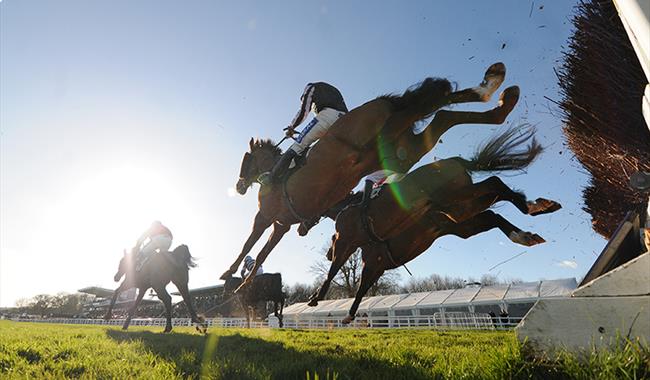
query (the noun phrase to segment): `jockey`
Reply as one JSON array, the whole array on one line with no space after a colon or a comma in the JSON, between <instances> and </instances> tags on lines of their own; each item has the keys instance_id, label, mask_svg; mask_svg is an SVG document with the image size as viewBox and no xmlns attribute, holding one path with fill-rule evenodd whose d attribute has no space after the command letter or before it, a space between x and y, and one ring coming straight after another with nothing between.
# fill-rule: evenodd
<instances>
[{"instance_id":1,"label":"jockey","mask_svg":"<svg viewBox=\"0 0 650 380\"><path fill-rule=\"evenodd\" d=\"M310 110L314 113L315 117L303 128L295 142L281 157L270 172L263 173L257 180L264 185L273 183L282 177L295 157L302 154L310 145L325 135L330 126L341 116L349 111L341 94L334 86L324 82L317 82L315 83L308 83L301 97L301 107L291 123L286 129L286 135L290 137L295 133L295 129L307 118Z\"/></svg>"},{"instance_id":2,"label":"jockey","mask_svg":"<svg viewBox=\"0 0 650 380\"><path fill-rule=\"evenodd\" d=\"M376 171L365 177L362 201L358 203L362 208L366 208L370 201L372 194L373 190L381 188L385 184L387 184L400 181L406 175L389 169L381 169Z\"/></svg>"},{"instance_id":3,"label":"jockey","mask_svg":"<svg viewBox=\"0 0 650 380\"><path fill-rule=\"evenodd\" d=\"M139 271L152 254L157 251L162 252L167 252L169 249L172 243L173 236L170 230L159 221L154 221L151 225L141 236L137 241L134 249L139 252L136 259L136 272ZM142 245L148 238L148 242L143 247Z\"/></svg>"},{"instance_id":4,"label":"jockey","mask_svg":"<svg viewBox=\"0 0 650 380\"><path fill-rule=\"evenodd\" d=\"M249 255L247 255L244 260L244 264L242 269L240 273L242 279L246 278L251 272L255 264L255 260ZM256 276L263 274L263 270L261 264L255 275Z\"/></svg>"}]
</instances>

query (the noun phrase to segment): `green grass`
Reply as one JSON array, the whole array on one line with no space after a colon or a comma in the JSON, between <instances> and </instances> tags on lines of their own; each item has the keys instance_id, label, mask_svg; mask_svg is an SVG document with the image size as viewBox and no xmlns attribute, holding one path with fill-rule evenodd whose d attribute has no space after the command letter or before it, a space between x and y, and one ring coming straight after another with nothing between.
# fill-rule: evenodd
<instances>
[{"instance_id":1,"label":"green grass","mask_svg":"<svg viewBox=\"0 0 650 380\"><path fill-rule=\"evenodd\" d=\"M569 355L561 355L557 361L527 360L513 332L441 332L422 330L346 330L323 331L251 329L212 329L208 337L200 335L190 328L176 328L172 334L160 334L161 328L132 328L126 333L114 327L43 324L0 321L0 378L77 378L122 379L133 378L156 379L191 378L224 379L431 379L553 379L641 379L650 375L648 353L635 345L626 345L613 353L593 354L581 363Z\"/></svg>"}]
</instances>

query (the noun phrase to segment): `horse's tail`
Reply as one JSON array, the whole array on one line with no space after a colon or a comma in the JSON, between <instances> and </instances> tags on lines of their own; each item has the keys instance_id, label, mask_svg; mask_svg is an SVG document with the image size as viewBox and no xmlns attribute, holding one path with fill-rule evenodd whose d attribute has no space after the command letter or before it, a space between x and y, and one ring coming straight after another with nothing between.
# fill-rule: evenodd
<instances>
[{"instance_id":1,"label":"horse's tail","mask_svg":"<svg viewBox=\"0 0 650 380\"><path fill-rule=\"evenodd\" d=\"M407 111L415 114L418 120L426 118L432 115L436 110L445 105L446 101L446 97L452 90L452 85L447 79L429 77L421 82L408 88L402 95L384 95L379 97L379 99L385 99L391 103L394 111Z\"/></svg>"},{"instance_id":2,"label":"horse's tail","mask_svg":"<svg viewBox=\"0 0 650 380\"><path fill-rule=\"evenodd\" d=\"M194 262L194 257L190 253L189 248L184 244L183 244L174 249L173 254L175 256L179 263L182 263L186 265L187 269L196 267L197 265L195 261Z\"/></svg>"},{"instance_id":3,"label":"horse's tail","mask_svg":"<svg viewBox=\"0 0 650 380\"><path fill-rule=\"evenodd\" d=\"M491 171L522 170L531 164L543 150L543 148L534 137L535 133L534 127L524 125L517 128L513 126L501 134L489 140L479 147L473 157L469 161L458 157L457 159L468 171ZM522 150L517 150L520 146L527 144L526 148Z\"/></svg>"}]
</instances>

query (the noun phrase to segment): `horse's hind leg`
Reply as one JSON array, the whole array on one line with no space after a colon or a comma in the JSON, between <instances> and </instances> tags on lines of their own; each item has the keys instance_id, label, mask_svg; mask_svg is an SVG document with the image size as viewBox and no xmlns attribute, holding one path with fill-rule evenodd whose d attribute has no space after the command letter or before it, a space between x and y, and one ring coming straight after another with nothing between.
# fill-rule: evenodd
<instances>
[{"instance_id":1,"label":"horse's hind leg","mask_svg":"<svg viewBox=\"0 0 650 380\"><path fill-rule=\"evenodd\" d=\"M491 124L495 125L502 124L518 102L520 91L517 86L513 86L504 90L500 97L498 106L490 110L483 112L453 111L447 110L442 110L438 111L423 133L423 137L428 141L437 142L441 135L454 126L461 124Z\"/></svg>"},{"instance_id":2,"label":"horse's hind leg","mask_svg":"<svg viewBox=\"0 0 650 380\"><path fill-rule=\"evenodd\" d=\"M237 270L241 262L244 258L250 251L254 245L259 239L264 232L273 222L267 219L259 212L255 216L254 222L253 229L251 233L245 243L243 247L241 252L235 261L227 271L222 274L220 278L224 280L232 276Z\"/></svg>"},{"instance_id":3,"label":"horse's hind leg","mask_svg":"<svg viewBox=\"0 0 650 380\"><path fill-rule=\"evenodd\" d=\"M163 332L166 333L170 332L172 329L172 321L171 323L172 316L172 312L171 297L164 286L159 286L154 288L158 297L163 303L165 307L166 321L166 326Z\"/></svg>"},{"instance_id":4,"label":"horse's hind leg","mask_svg":"<svg viewBox=\"0 0 650 380\"><path fill-rule=\"evenodd\" d=\"M491 176L485 180L456 191L452 195L446 196L441 203L447 204L452 206L442 208L442 211L454 221L460 222L488 208L498 201L506 201L510 202L524 214L531 215L539 215L556 211L562 207L557 202L540 198L533 202L527 200L525 194L513 190L508 186L497 176Z\"/></svg>"},{"instance_id":5,"label":"horse's hind leg","mask_svg":"<svg viewBox=\"0 0 650 380\"><path fill-rule=\"evenodd\" d=\"M472 102L488 102L493 94L504 81L506 72L506 68L504 64L500 62L490 65L485 74L483 80L478 86L454 92L449 95L448 104Z\"/></svg>"},{"instance_id":6,"label":"horse's hind leg","mask_svg":"<svg viewBox=\"0 0 650 380\"><path fill-rule=\"evenodd\" d=\"M191 294L190 294L187 283L187 275L185 278L174 282L186 305L189 313L191 317L192 322L201 326L196 326L197 330L204 332L207 330L203 322L202 318L199 318L193 306Z\"/></svg>"},{"instance_id":7,"label":"horse's hind leg","mask_svg":"<svg viewBox=\"0 0 650 380\"><path fill-rule=\"evenodd\" d=\"M526 246L532 246L546 242L543 238L536 234L522 230L515 226L499 214L497 214L490 210L486 210L463 222L455 225L450 229L449 233L465 239L490 230L494 228L498 228L513 242Z\"/></svg>"},{"instance_id":8,"label":"horse's hind leg","mask_svg":"<svg viewBox=\"0 0 650 380\"><path fill-rule=\"evenodd\" d=\"M343 324L349 324L354 318L363 297L372 286L381 276L384 273L385 269L382 262L382 254L376 250L381 249L385 249L383 245L375 244L365 245L363 249L363 267L361 276L361 280L356 293L355 298L347 316L342 321ZM367 249L371 250L371 254L367 254Z\"/></svg>"},{"instance_id":9,"label":"horse's hind leg","mask_svg":"<svg viewBox=\"0 0 650 380\"><path fill-rule=\"evenodd\" d=\"M147 290L143 288L139 288L138 290L138 294L134 303L127 313L127 317L124 323L122 328L123 330L127 330L131 320L144 296Z\"/></svg>"}]
</instances>

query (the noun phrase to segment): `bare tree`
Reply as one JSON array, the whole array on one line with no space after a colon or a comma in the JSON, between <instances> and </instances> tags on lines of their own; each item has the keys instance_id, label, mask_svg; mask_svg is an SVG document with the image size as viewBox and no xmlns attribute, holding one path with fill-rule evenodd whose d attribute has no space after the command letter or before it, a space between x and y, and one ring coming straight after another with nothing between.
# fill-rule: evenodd
<instances>
[{"instance_id":1,"label":"bare tree","mask_svg":"<svg viewBox=\"0 0 650 380\"><path fill-rule=\"evenodd\" d=\"M350 298L354 297L361 279L363 264L360 250L357 250L343 266L332 282L327 297L329 299L346 298ZM386 271L367 292L367 296L394 294L399 290L398 282L400 278L399 274L395 271ZM318 261L310 267L310 272L317 276L316 282L320 285L325 279L329 271L330 263L325 257L326 248Z\"/></svg>"},{"instance_id":2,"label":"bare tree","mask_svg":"<svg viewBox=\"0 0 650 380\"><path fill-rule=\"evenodd\" d=\"M314 292L316 288L316 285L312 285L297 283L292 286L285 286L284 290L286 297L286 302L288 305L300 302L304 302L308 301L310 297Z\"/></svg>"},{"instance_id":3,"label":"bare tree","mask_svg":"<svg viewBox=\"0 0 650 380\"><path fill-rule=\"evenodd\" d=\"M490 274L485 274L481 276L480 281L470 277L466 280L459 277L442 276L438 274L432 274L423 278L412 277L406 284L401 287L400 291L406 293L426 292L433 291L451 289L457 289L462 288L469 284L479 284L483 286L488 286L504 284L514 284L521 283L522 279L508 279L500 280L497 276Z\"/></svg>"}]
</instances>

